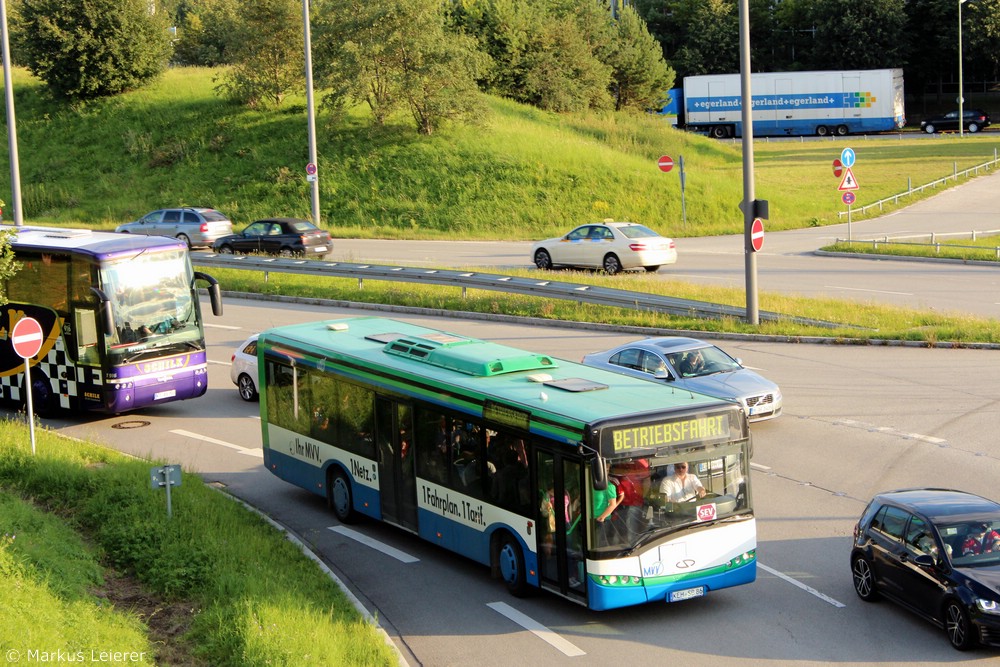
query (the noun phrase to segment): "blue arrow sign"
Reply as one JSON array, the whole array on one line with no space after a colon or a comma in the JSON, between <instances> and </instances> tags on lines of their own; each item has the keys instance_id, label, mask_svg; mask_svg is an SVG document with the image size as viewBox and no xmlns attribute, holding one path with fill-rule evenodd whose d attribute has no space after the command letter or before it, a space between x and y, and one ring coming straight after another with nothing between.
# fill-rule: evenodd
<instances>
[{"instance_id":1,"label":"blue arrow sign","mask_svg":"<svg viewBox=\"0 0 1000 667\"><path fill-rule=\"evenodd\" d=\"M841 162L845 168L850 168L854 165L856 157L853 149L849 148L844 148L841 154Z\"/></svg>"}]
</instances>

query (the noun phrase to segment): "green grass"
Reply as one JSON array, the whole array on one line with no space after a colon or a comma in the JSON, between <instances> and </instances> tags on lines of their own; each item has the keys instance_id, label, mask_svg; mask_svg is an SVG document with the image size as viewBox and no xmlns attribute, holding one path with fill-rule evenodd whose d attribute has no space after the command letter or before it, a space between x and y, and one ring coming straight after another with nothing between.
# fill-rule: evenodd
<instances>
[{"instance_id":1,"label":"green grass","mask_svg":"<svg viewBox=\"0 0 1000 667\"><path fill-rule=\"evenodd\" d=\"M884 255L976 261L1000 262L1000 236L979 236L974 240L970 238L960 239L937 240L932 245L929 238L913 240L902 240L891 242L881 240L873 241L844 241L824 247L823 251L878 255Z\"/></svg>"},{"instance_id":2,"label":"green grass","mask_svg":"<svg viewBox=\"0 0 1000 667\"><path fill-rule=\"evenodd\" d=\"M737 207L743 196L741 145L677 131L658 116L622 114L553 114L492 97L485 127L450 126L430 137L417 136L405 115L394 117L386 128L373 127L365 108L356 108L339 118L320 110L317 125L322 221L335 237L438 238L529 240L553 236L580 222L608 218L639 221L675 237L741 233L743 222ZM70 107L48 98L44 86L21 69L14 72L21 180L26 223L66 223L106 229L160 207L180 204L214 206L229 215L238 227L271 214L310 217L310 185L304 180L308 149L305 100L292 98L277 112L251 111L225 102L213 94L215 69L172 68L150 87L118 97ZM755 145L755 196L770 201L769 231L835 223L843 209L831 163L848 144L857 151L855 174L861 186L857 207L934 180L993 159L1000 140L989 135L920 137L907 133L875 137L851 137L809 142L759 140ZM667 153L679 164L669 174L658 171L655 160ZM684 216L682 216L679 158L685 162ZM0 189L9 173L4 156L0 156ZM929 195L919 193L903 201L909 203Z\"/></svg>"},{"instance_id":3,"label":"green grass","mask_svg":"<svg viewBox=\"0 0 1000 667\"><path fill-rule=\"evenodd\" d=\"M18 422L0 423L0 600L0 645L28 659L30 650L74 656L81 650L91 663L92 651L129 651L135 664L230 665L294 665L309 664L396 665L395 652L317 566L255 514L207 487L197 475L186 474L172 496L173 518L166 517L164 492L149 488L149 464L87 443L68 441L45 429L37 433L37 455L31 455L26 428Z\"/></svg>"},{"instance_id":4,"label":"green grass","mask_svg":"<svg viewBox=\"0 0 1000 667\"><path fill-rule=\"evenodd\" d=\"M935 344L948 341L957 345L972 343L1000 343L1000 321L970 316L962 313L939 313L831 299L816 299L764 292L758 294L759 310L789 315L789 319L752 325L733 318L710 320L591 305L575 302L470 289L464 299L459 288L367 280L360 289L356 279L326 278L271 272L266 280L260 272L213 268L211 273L229 291L417 307L449 311L462 311L583 322L709 333L733 333L784 336L794 339L815 336L846 341L878 341L901 340ZM631 273L612 276L589 272L560 271L552 276L554 280L630 290L641 294L654 294L745 307L745 291L733 288L707 287L640 273ZM791 316L840 324L832 328L804 326L792 320ZM537 278L537 271L506 269L504 275Z\"/></svg>"}]
</instances>

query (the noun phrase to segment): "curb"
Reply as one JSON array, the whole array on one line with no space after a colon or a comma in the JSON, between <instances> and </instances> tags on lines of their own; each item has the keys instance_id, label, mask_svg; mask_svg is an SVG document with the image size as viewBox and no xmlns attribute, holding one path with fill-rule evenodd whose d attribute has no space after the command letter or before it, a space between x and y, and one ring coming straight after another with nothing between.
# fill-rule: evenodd
<instances>
[{"instance_id":1,"label":"curb","mask_svg":"<svg viewBox=\"0 0 1000 667\"><path fill-rule=\"evenodd\" d=\"M858 259L923 262L1000 267L1000 261L978 260L969 260L954 258L923 257L899 255L888 255L869 253L857 253L816 250L811 253L818 256Z\"/></svg>"}]
</instances>

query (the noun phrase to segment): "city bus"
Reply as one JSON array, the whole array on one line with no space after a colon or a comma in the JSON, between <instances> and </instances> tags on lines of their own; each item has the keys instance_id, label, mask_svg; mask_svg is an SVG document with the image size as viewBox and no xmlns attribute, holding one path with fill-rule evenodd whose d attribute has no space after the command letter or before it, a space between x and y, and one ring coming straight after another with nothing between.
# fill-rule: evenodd
<instances>
[{"instance_id":1,"label":"city bus","mask_svg":"<svg viewBox=\"0 0 1000 667\"><path fill-rule=\"evenodd\" d=\"M264 463L270 472L325 499L340 522L351 522L365 517L390 523L490 568L516 597L541 588L596 610L655 602L675 602L703 596L711 591L752 582L756 577L756 531L750 488L750 435L746 415L737 403L482 340L379 317L358 317L276 327L260 333L257 348ZM670 489L685 463L702 488L690 497L675 496ZM625 499L605 517L608 495Z\"/></svg>"},{"instance_id":2,"label":"city bus","mask_svg":"<svg viewBox=\"0 0 1000 667\"><path fill-rule=\"evenodd\" d=\"M9 243L19 268L3 285L7 303L0 307L0 339L7 339L19 319L30 316L40 323L44 339L39 353L29 361L30 383L25 380L25 364L10 344L0 345L0 391L5 402L24 406L30 386L34 411L43 416L57 409L119 413L204 395L208 384L206 347L196 281L206 282L214 315L222 315L220 285L210 276L193 270L185 243L171 238L75 229L3 225L0 230Z\"/></svg>"}]
</instances>

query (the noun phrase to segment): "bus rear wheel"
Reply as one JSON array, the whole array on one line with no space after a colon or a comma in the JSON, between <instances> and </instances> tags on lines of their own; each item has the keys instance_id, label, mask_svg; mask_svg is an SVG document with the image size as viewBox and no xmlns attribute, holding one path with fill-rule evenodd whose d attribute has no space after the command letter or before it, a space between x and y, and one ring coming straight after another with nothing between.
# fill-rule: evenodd
<instances>
[{"instance_id":1,"label":"bus rear wheel","mask_svg":"<svg viewBox=\"0 0 1000 667\"><path fill-rule=\"evenodd\" d=\"M50 381L44 372L36 368L30 368L30 382L26 381L22 384L21 392L23 409L27 411L27 392L30 385L33 413L42 417L50 415L53 409L53 394Z\"/></svg>"},{"instance_id":2,"label":"bus rear wheel","mask_svg":"<svg viewBox=\"0 0 1000 667\"><path fill-rule=\"evenodd\" d=\"M353 523L357 516L353 508L353 502L350 482L345 473L338 468L328 474L328 503L338 520L342 523Z\"/></svg>"},{"instance_id":3,"label":"bus rear wheel","mask_svg":"<svg viewBox=\"0 0 1000 667\"><path fill-rule=\"evenodd\" d=\"M525 597L530 590L527 582L524 555L518 542L508 534L502 538L496 557L501 577L504 581L510 593L516 597Z\"/></svg>"}]
</instances>

